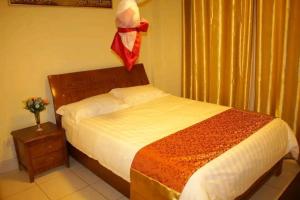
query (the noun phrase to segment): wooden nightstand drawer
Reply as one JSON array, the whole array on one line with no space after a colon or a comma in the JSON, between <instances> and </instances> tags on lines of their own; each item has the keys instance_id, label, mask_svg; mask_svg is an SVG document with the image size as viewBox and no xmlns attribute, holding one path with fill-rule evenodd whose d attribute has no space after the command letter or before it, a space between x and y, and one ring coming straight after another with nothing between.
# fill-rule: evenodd
<instances>
[{"instance_id":1,"label":"wooden nightstand drawer","mask_svg":"<svg viewBox=\"0 0 300 200\"><path fill-rule=\"evenodd\" d=\"M52 152L56 151L60 149L64 146L64 142L62 138L63 137L51 137L51 138L46 139L30 144L29 150L32 157L34 158L42 156Z\"/></svg>"},{"instance_id":2,"label":"wooden nightstand drawer","mask_svg":"<svg viewBox=\"0 0 300 200\"><path fill-rule=\"evenodd\" d=\"M12 131L11 135L12 134L14 142L19 165L19 169L23 168L27 170L29 175L30 182L33 182L35 175L50 169L64 164L68 167L69 163L67 152L66 143L65 133L63 129L50 122L42 124L41 123L42 131L37 131L36 125L34 126L18 130Z\"/></svg>"},{"instance_id":3,"label":"wooden nightstand drawer","mask_svg":"<svg viewBox=\"0 0 300 200\"><path fill-rule=\"evenodd\" d=\"M47 170L48 169L53 167L58 166L64 163L64 154L63 150L59 150L48 154L44 156L39 157L32 159L32 163L34 171L38 172Z\"/></svg>"}]
</instances>

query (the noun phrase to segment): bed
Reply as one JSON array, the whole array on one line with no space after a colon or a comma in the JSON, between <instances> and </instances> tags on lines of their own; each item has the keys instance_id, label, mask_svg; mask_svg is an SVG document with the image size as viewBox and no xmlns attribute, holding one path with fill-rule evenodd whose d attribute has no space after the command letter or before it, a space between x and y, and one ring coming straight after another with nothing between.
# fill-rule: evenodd
<instances>
[{"instance_id":1,"label":"bed","mask_svg":"<svg viewBox=\"0 0 300 200\"><path fill-rule=\"evenodd\" d=\"M118 116L124 116L118 121L111 120L115 116L112 114L105 118L100 117L84 120L78 125L75 125L66 119L62 119L60 115L56 114L56 122L59 126L63 125L67 133L69 153L77 160L114 187L126 196L130 197L130 179L128 169L137 150L132 148L127 144L135 145L139 148L148 143L142 138L132 141L127 138L136 138L136 135L133 137L129 130L147 131L147 126L150 130L152 124L144 125L135 128L133 123L149 121L146 111L152 110L156 107L160 107L160 109L166 109L165 102L174 102L173 105L169 105L168 109L163 112L175 116L183 110L192 110L194 106L199 108L199 112L206 109L206 115L201 118L192 116L189 121L181 123L169 130L170 134L194 123L193 119L202 120L228 109L227 107L213 105L204 103L191 101L168 95L153 101L117 112ZM57 75L52 75L48 77L53 97L55 111L63 105L79 101L85 98L109 92L111 89L128 87L132 86L147 85L149 82L142 64L137 64L129 74L123 67L119 67ZM257 188L267 180L267 178L274 174L279 175L281 171L282 159L284 155L276 157L276 162L269 166L267 170L261 171L259 176L246 190L242 188L243 192L236 196L235 199L246 199L250 197ZM116 153L114 154L116 159L112 160L108 156L105 156L105 151L115 145ZM160 123L172 125L172 121L168 121L168 116L156 115L158 113L152 113L155 118L162 116ZM117 127L124 123L128 123L127 127L128 131L114 128L108 128L113 124ZM112 145L111 136L117 137L119 144ZM137 120L133 113L140 114L146 118ZM100 135L99 130L103 132L109 132L109 137L104 134ZM156 131L158 134L161 129L153 130L151 135L155 135ZM101 148L107 145L106 141L110 141L110 145L105 148ZM95 141L99 141L91 146L87 145ZM219 184L227 184L226 180ZM129 115L134 119L127 119ZM129 149L128 156L125 149ZM161 133L157 139L162 138ZM155 140L154 136L150 140ZM95 145L100 147L95 149ZM189 113L180 113L184 115ZM72 131L73 129L81 131ZM295 142L293 147L296 148Z\"/></svg>"}]
</instances>

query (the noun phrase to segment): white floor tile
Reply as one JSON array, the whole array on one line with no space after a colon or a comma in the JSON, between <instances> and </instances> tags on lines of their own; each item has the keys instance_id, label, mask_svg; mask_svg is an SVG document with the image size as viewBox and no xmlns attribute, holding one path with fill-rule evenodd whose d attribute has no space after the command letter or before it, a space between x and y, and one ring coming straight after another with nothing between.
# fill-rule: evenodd
<instances>
[{"instance_id":1,"label":"white floor tile","mask_svg":"<svg viewBox=\"0 0 300 200\"><path fill-rule=\"evenodd\" d=\"M73 158L74 157L69 156L69 160L70 168L73 166L77 165L84 166L82 164Z\"/></svg>"},{"instance_id":2,"label":"white floor tile","mask_svg":"<svg viewBox=\"0 0 300 200\"><path fill-rule=\"evenodd\" d=\"M283 171L298 174L296 173L300 172L300 167L298 163L297 162L297 161L290 159L286 159L288 160L284 160L283 165Z\"/></svg>"},{"instance_id":3,"label":"white floor tile","mask_svg":"<svg viewBox=\"0 0 300 200\"><path fill-rule=\"evenodd\" d=\"M93 189L89 187L88 187L86 188L85 188L69 195L63 198L62 200L106 200L105 198Z\"/></svg>"},{"instance_id":4,"label":"white floor tile","mask_svg":"<svg viewBox=\"0 0 300 200\"><path fill-rule=\"evenodd\" d=\"M252 200L277 200L281 193L280 192L280 191L272 187L265 185L264 185L249 199Z\"/></svg>"},{"instance_id":5,"label":"white floor tile","mask_svg":"<svg viewBox=\"0 0 300 200\"><path fill-rule=\"evenodd\" d=\"M7 198L3 199L4 200L22 200L26 199L31 200L48 200L47 196L35 185L29 189L22 192L20 192Z\"/></svg>"},{"instance_id":6,"label":"white floor tile","mask_svg":"<svg viewBox=\"0 0 300 200\"><path fill-rule=\"evenodd\" d=\"M129 200L129 198L128 198L124 196L119 199L117 200Z\"/></svg>"},{"instance_id":7,"label":"white floor tile","mask_svg":"<svg viewBox=\"0 0 300 200\"><path fill-rule=\"evenodd\" d=\"M47 195L52 200L56 200L61 198L74 192L87 186L87 184L76 175L69 171L63 171L63 173L62 173L57 176L46 181L41 183L37 183L41 188Z\"/></svg>"},{"instance_id":8,"label":"white floor tile","mask_svg":"<svg viewBox=\"0 0 300 200\"><path fill-rule=\"evenodd\" d=\"M106 198L109 200L117 200L122 197L123 197L123 195L112 187L102 180L100 179L95 183L90 186L100 193Z\"/></svg>"},{"instance_id":9,"label":"white floor tile","mask_svg":"<svg viewBox=\"0 0 300 200\"><path fill-rule=\"evenodd\" d=\"M88 169L80 164L75 164L70 167L70 168L72 171L86 182L89 184L92 184L98 181L100 178L93 173Z\"/></svg>"},{"instance_id":10,"label":"white floor tile","mask_svg":"<svg viewBox=\"0 0 300 200\"><path fill-rule=\"evenodd\" d=\"M29 180L28 174L24 171L20 171L17 170L13 171L6 173L0 175L0 199L3 198L5 198L12 195L26 190L30 188L35 186L35 184L34 183L30 183Z\"/></svg>"},{"instance_id":11,"label":"white floor tile","mask_svg":"<svg viewBox=\"0 0 300 200\"><path fill-rule=\"evenodd\" d=\"M67 173L72 173L72 171L68 168L64 167L66 166L60 166L62 167L55 168L45 172L36 176L35 180L35 184L36 183L40 184L48 181L59 176L63 176Z\"/></svg>"},{"instance_id":12,"label":"white floor tile","mask_svg":"<svg viewBox=\"0 0 300 200\"><path fill-rule=\"evenodd\" d=\"M266 183L266 185L273 187L281 191L284 191L286 188L292 181L296 175L297 174L290 173L285 171L279 176L272 176Z\"/></svg>"}]
</instances>

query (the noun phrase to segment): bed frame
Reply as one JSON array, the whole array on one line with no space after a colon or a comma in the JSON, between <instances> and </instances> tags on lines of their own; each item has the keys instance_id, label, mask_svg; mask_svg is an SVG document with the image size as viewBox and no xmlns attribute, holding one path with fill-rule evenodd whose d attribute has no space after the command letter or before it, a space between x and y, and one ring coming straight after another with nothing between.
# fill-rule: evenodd
<instances>
[{"instance_id":1,"label":"bed frame","mask_svg":"<svg viewBox=\"0 0 300 200\"><path fill-rule=\"evenodd\" d=\"M102 69L54 75L49 75L48 78L52 94L54 106L55 112L60 106L78 101L88 97L108 92L113 88L122 87L126 87L149 84L149 82L143 64L136 64L131 72L129 72L123 67L106 68ZM70 155L97 175L124 195L128 197L130 196L130 183L129 183L106 168L102 166L99 162L89 157L79 150L74 147L68 142L68 150ZM282 167L282 159L277 163L267 172L263 175L243 194L235 199L249 199L257 189L267 181L273 174L280 175ZM56 124L61 127L61 116L56 113Z\"/></svg>"}]
</instances>

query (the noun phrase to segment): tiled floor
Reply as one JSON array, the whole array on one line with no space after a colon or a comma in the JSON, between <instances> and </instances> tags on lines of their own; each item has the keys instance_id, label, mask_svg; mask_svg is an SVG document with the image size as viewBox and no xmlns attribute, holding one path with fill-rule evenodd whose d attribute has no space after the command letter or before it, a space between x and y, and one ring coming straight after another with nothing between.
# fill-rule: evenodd
<instances>
[{"instance_id":1,"label":"tiled floor","mask_svg":"<svg viewBox=\"0 0 300 200\"><path fill-rule=\"evenodd\" d=\"M88 170L78 163L71 159L71 168L60 167L52 170L37 177L34 183L29 183L27 174L23 171L12 171L4 174L0 174L0 200L77 200L127 200L127 198L122 195ZM283 173L278 177L273 177L250 199L255 200L276 200L300 170L300 168L295 161L289 160L285 160L283 168Z\"/></svg>"}]
</instances>

